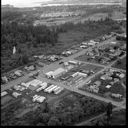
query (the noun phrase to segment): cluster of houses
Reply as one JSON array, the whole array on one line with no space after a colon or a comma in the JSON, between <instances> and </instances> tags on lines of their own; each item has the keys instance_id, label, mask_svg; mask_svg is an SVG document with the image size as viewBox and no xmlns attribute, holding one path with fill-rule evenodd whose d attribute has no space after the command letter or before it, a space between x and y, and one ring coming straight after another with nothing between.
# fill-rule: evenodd
<instances>
[{"instance_id":1,"label":"cluster of houses","mask_svg":"<svg viewBox=\"0 0 128 128\"><path fill-rule=\"evenodd\" d=\"M42 18L55 17L63 17L72 16L76 16L82 14L79 12L74 12L76 13L72 12L68 12L64 11L65 12L61 12L47 13L41 14L40 18L41 17Z\"/></svg>"},{"instance_id":2,"label":"cluster of houses","mask_svg":"<svg viewBox=\"0 0 128 128\"><path fill-rule=\"evenodd\" d=\"M8 83L8 81L15 79L19 77L23 76L23 74L22 70L17 70L13 72L6 76L6 75L1 77L1 83L3 84Z\"/></svg>"},{"instance_id":3,"label":"cluster of houses","mask_svg":"<svg viewBox=\"0 0 128 128\"><path fill-rule=\"evenodd\" d=\"M80 47L83 48L88 48L89 46L93 46L97 44L99 44L99 42L92 40L88 41L90 42L86 42L84 41L82 42Z\"/></svg>"},{"instance_id":4,"label":"cluster of houses","mask_svg":"<svg viewBox=\"0 0 128 128\"><path fill-rule=\"evenodd\" d=\"M48 56L44 55L36 55L32 57L36 58L34 59L38 58L36 59L42 59L53 62L61 59L61 57L57 55L46 55Z\"/></svg>"},{"instance_id":5,"label":"cluster of houses","mask_svg":"<svg viewBox=\"0 0 128 128\"><path fill-rule=\"evenodd\" d=\"M36 65L32 64L27 66L26 66L21 70L17 70L7 74L7 75L2 76L1 79L1 83L4 84L8 83L10 81L18 78L24 75L24 71L32 71L36 70Z\"/></svg>"},{"instance_id":6,"label":"cluster of houses","mask_svg":"<svg viewBox=\"0 0 128 128\"><path fill-rule=\"evenodd\" d=\"M119 71L111 69L106 70L108 71L104 71L100 77L100 80L98 80L86 87L86 89L90 91L90 92L99 93L100 87L101 85L102 87L103 88L101 80L103 81L110 80L109 84L105 85L105 89L109 89L113 86L116 86L114 84L118 82L121 82L119 81L125 77L125 74ZM123 96L117 92L118 93L111 93L111 97L116 98L117 98L121 99Z\"/></svg>"},{"instance_id":7,"label":"cluster of houses","mask_svg":"<svg viewBox=\"0 0 128 128\"><path fill-rule=\"evenodd\" d=\"M96 48L96 47L91 50L86 52L87 57L88 55L89 60L93 59L94 60L98 62L98 63L107 64L108 64L113 61L117 59L117 57L120 57L125 54L125 45L120 46L114 45L117 43L115 42L110 42L110 45L106 45ZM115 46L117 47L114 47Z\"/></svg>"},{"instance_id":8,"label":"cluster of houses","mask_svg":"<svg viewBox=\"0 0 128 128\"><path fill-rule=\"evenodd\" d=\"M44 82L41 81L37 79L34 79L30 81L25 83L22 83L18 85L13 86L13 90L12 95L13 97L18 98L20 96L22 96L22 93L25 89L29 89L35 91L37 93L41 92L39 91L44 91L46 93L53 93L57 95L58 94L63 91L64 88L56 85L51 84ZM41 103L45 101L44 100L46 99L46 97L39 95L35 94L32 98L32 101L35 102ZM9 94L8 93L7 91L3 91L2 93L1 91L1 97L3 97ZM30 93L26 92L26 96L27 95Z\"/></svg>"}]
</instances>

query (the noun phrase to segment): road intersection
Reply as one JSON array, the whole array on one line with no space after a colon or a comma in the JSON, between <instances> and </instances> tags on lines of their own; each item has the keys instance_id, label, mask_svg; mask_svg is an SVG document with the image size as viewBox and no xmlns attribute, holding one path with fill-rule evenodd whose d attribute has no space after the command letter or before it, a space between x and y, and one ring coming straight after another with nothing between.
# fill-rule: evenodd
<instances>
[{"instance_id":1,"label":"road intersection","mask_svg":"<svg viewBox=\"0 0 128 128\"><path fill-rule=\"evenodd\" d=\"M59 67L60 67L59 61L56 62L52 63L49 65L44 66L46 67L38 68L40 71L39 77L38 75L37 79L38 79L44 82L44 81L48 83L52 83L52 84L60 86L68 90L79 93L79 94L94 98L96 99L107 103L110 102L114 105L118 107L125 108L126 108L125 104L125 100L121 102L118 102L108 99L105 98L91 93L90 92L86 92L78 89L79 88L73 87L71 87L64 84L64 82L61 82L53 80L46 78L44 74L49 71L57 69ZM26 75L15 80L11 81L8 83L4 85L1 85L1 92L10 88L14 86L15 85L20 84L20 83L25 81L29 78L29 74L26 74ZM101 73L105 70L109 68L112 68L111 66L117 61L115 61L106 66L104 65L93 63L80 61L85 64L89 64L102 67L103 69L100 70L96 73L92 75L86 79L85 80L81 85L82 87L84 83L85 84L88 81L95 77L97 75ZM84 49L79 52L68 57L62 57L64 58L60 61L66 62L70 60L75 60L76 62L75 58L86 53L86 52L90 50L94 47L96 46L91 46L93 47L90 47L86 49ZM103 45L108 44L113 40L116 38L114 37L112 37L112 38L101 43L97 44L97 47L99 47ZM116 68L113 68L114 69L126 72L125 70L121 70ZM126 55L123 56L119 58L122 58L126 56Z\"/></svg>"}]
</instances>

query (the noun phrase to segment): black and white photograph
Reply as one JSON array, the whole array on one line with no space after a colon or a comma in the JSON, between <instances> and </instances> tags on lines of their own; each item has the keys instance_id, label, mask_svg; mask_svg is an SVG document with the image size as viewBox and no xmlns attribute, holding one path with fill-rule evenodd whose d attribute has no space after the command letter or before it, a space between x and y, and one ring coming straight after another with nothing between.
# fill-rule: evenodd
<instances>
[{"instance_id":1,"label":"black and white photograph","mask_svg":"<svg viewBox=\"0 0 128 128\"><path fill-rule=\"evenodd\" d=\"M127 5L127 0L1 0L1 126L64 126L126 126L126 53L126 44L127 34L126 30L127 24Z\"/></svg>"}]
</instances>

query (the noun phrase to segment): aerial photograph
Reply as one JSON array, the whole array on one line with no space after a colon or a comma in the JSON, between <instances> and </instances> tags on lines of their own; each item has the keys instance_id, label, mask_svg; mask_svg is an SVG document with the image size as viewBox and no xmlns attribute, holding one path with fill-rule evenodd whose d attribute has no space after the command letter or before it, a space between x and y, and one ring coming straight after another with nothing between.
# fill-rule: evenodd
<instances>
[{"instance_id":1,"label":"aerial photograph","mask_svg":"<svg viewBox=\"0 0 128 128\"><path fill-rule=\"evenodd\" d=\"M1 0L1 126L109 126L126 126L127 122L126 121L126 40L127 36L126 31L126 6L127 0Z\"/></svg>"}]
</instances>

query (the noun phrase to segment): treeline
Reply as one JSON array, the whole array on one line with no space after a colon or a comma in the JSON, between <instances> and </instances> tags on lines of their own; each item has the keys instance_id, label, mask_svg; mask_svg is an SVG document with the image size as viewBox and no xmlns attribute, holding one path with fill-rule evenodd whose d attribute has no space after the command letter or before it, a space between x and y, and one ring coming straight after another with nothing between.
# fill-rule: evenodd
<instances>
[{"instance_id":1,"label":"treeline","mask_svg":"<svg viewBox=\"0 0 128 128\"><path fill-rule=\"evenodd\" d=\"M18 23L14 22L13 23L3 24L2 23L1 33L2 31L1 38L1 52L2 72L9 70L10 68L14 68L16 67L24 64L24 61L21 60L24 58L28 58L25 56L31 56L32 54L31 48L36 48L36 49L41 46L44 47L48 44L53 46L57 43L58 35L55 29L49 29L45 26L41 26L23 25L19 25ZM16 55L12 55L12 51L14 46L16 46L16 50L17 54Z\"/></svg>"},{"instance_id":2,"label":"treeline","mask_svg":"<svg viewBox=\"0 0 128 128\"><path fill-rule=\"evenodd\" d=\"M70 23L66 23L60 26L58 26L59 32L66 32L71 30L74 31L78 31L83 32L85 33L85 37L84 40L89 40L87 39L95 38L99 36L103 36L105 34L109 34L111 32L118 32L116 33L122 32L121 25L122 24L120 24L115 21L114 21L108 17L106 17L103 21L102 17L100 20L96 21L89 20L84 22L85 23L78 22L80 23L75 24L71 23L70 21Z\"/></svg>"}]
</instances>

